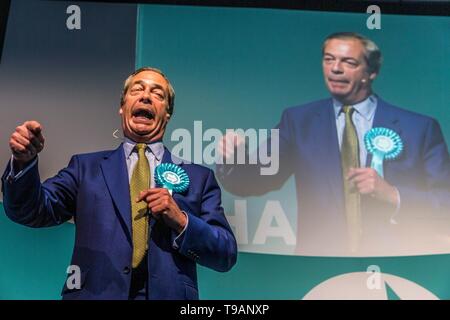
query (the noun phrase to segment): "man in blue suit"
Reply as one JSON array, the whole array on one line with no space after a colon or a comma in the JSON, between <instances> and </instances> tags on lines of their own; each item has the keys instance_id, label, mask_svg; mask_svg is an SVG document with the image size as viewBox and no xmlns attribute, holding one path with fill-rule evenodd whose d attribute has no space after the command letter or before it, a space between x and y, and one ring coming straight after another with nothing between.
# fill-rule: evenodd
<instances>
[{"instance_id":1,"label":"man in blue suit","mask_svg":"<svg viewBox=\"0 0 450 320\"><path fill-rule=\"evenodd\" d=\"M129 76L125 82L119 111L125 140L116 150L77 155L73 156L68 166L41 184L39 175L37 154L43 150L44 142L41 125L35 121L28 121L16 128L10 139L12 158L2 178L5 213L15 222L32 227L47 227L61 224L73 218L76 226L76 237L71 264L78 267L80 272L78 284L67 281L62 292L63 299L198 299L196 263L223 272L228 271L236 263L237 249L236 242L221 205L221 193L212 171L199 165L184 163L179 159L174 159L162 143L166 126L173 112L175 93L169 81L161 71L148 67L139 69ZM160 164L176 162L189 178L188 190L172 193L156 184L153 178L155 167Z\"/></svg>"},{"instance_id":2,"label":"man in blue suit","mask_svg":"<svg viewBox=\"0 0 450 320\"><path fill-rule=\"evenodd\" d=\"M450 168L448 151L438 122L432 118L414 113L391 105L372 92L372 84L379 72L381 64L381 52L373 41L355 33L335 33L324 40L322 64L325 82L332 98L317 101L285 110L277 127L279 131L279 172L271 176L260 175L259 165L221 165L217 167L218 177L226 190L241 196L254 196L279 189L291 175L295 176L298 209L297 230L297 253L309 255L380 255L426 253L446 251L443 247L436 249L436 245L448 237L450 230L446 229L450 215ZM390 129L399 135L405 148L396 159L384 161L384 177L371 167L372 155L366 149L364 138L369 129L379 127ZM233 134L225 135L219 148L227 158L234 156L244 142L243 138Z\"/></svg>"}]
</instances>

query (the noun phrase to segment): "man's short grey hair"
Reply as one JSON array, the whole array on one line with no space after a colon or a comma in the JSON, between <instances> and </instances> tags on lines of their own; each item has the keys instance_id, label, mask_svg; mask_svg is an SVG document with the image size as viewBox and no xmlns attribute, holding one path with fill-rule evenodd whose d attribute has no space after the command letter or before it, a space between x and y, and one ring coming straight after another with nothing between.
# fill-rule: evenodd
<instances>
[{"instance_id":1,"label":"man's short grey hair","mask_svg":"<svg viewBox=\"0 0 450 320\"><path fill-rule=\"evenodd\" d=\"M328 41L332 39L340 39L344 40L353 39L359 40L363 44L364 50L364 56L369 69L369 73L379 73L381 67L382 61L382 55L380 50L375 42L360 34L352 32L337 32L339 33L334 33L330 35L324 40L322 48L322 54L324 54L325 47Z\"/></svg>"},{"instance_id":2,"label":"man's short grey hair","mask_svg":"<svg viewBox=\"0 0 450 320\"><path fill-rule=\"evenodd\" d=\"M164 74L162 71L156 68L150 67L141 67L128 76L124 83L123 90L121 95L121 99L120 103L121 107L124 103L125 97L130 85L131 81L132 78L136 75L142 72L147 71L151 71L159 74L167 81L168 85L169 96L168 99L168 107L167 111L169 115L173 115L172 114L174 110L175 98L175 92L169 80Z\"/></svg>"}]
</instances>

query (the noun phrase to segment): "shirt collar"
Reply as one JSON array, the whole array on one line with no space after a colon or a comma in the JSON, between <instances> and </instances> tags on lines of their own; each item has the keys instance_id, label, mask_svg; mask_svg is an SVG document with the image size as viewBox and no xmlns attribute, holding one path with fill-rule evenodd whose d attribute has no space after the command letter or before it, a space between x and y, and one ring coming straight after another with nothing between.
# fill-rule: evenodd
<instances>
[{"instance_id":1,"label":"shirt collar","mask_svg":"<svg viewBox=\"0 0 450 320\"><path fill-rule=\"evenodd\" d=\"M158 161L161 161L162 158L164 153L164 146L162 142L158 141L159 142L148 143L147 145L150 150ZM125 157L128 159L133 151L137 143L126 137L124 139L123 146L125 154Z\"/></svg>"},{"instance_id":2,"label":"shirt collar","mask_svg":"<svg viewBox=\"0 0 450 320\"><path fill-rule=\"evenodd\" d=\"M373 119L377 105L377 100L376 96L372 94L369 97L362 101L358 103L353 105L354 109L364 118L368 121L370 121ZM333 105L336 118L336 120L339 116L342 110L343 104L337 100L333 98Z\"/></svg>"}]
</instances>

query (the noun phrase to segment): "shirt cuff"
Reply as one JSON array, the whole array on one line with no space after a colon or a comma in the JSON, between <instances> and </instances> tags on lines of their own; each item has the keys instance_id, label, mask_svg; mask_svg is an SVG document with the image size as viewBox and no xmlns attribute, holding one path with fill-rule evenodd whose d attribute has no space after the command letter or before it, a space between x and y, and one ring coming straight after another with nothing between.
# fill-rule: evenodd
<instances>
[{"instance_id":1,"label":"shirt cuff","mask_svg":"<svg viewBox=\"0 0 450 320\"><path fill-rule=\"evenodd\" d=\"M15 181L25 174L26 173L34 166L35 166L38 160L38 157L36 157L33 161L20 171L17 173L15 173L13 163L14 159L12 155L11 157L10 164L10 171L8 175L7 176L7 180L11 182Z\"/></svg>"},{"instance_id":2,"label":"shirt cuff","mask_svg":"<svg viewBox=\"0 0 450 320\"><path fill-rule=\"evenodd\" d=\"M396 205L396 208L390 219L390 223L393 224L398 224L397 220L396 222L396 217L398 214L400 210L401 204L401 199L399 190L395 186L395 190L397 194L397 197L398 201Z\"/></svg>"},{"instance_id":3,"label":"shirt cuff","mask_svg":"<svg viewBox=\"0 0 450 320\"><path fill-rule=\"evenodd\" d=\"M180 211L186 216L187 222L184 228L180 233L178 236L176 236L174 240L172 245L175 250L179 249L179 243L177 242L181 242L184 236L185 230L186 230L189 223L189 218L188 214L184 211Z\"/></svg>"}]
</instances>

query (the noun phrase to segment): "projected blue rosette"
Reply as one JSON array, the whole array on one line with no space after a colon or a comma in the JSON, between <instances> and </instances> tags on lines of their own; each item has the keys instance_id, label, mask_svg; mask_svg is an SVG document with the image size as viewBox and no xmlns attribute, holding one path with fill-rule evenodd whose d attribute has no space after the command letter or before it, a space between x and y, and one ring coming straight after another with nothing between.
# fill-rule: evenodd
<instances>
[{"instance_id":1,"label":"projected blue rosette","mask_svg":"<svg viewBox=\"0 0 450 320\"><path fill-rule=\"evenodd\" d=\"M179 193L183 193L188 189L189 183L189 178L185 170L178 166L172 163L162 163L155 168L155 181L158 186L168 189L171 195L174 192Z\"/></svg>"},{"instance_id":2,"label":"projected blue rosette","mask_svg":"<svg viewBox=\"0 0 450 320\"><path fill-rule=\"evenodd\" d=\"M368 152L372 154L371 168L375 169L380 176L384 178L383 167L383 160L392 160L396 158L400 155L403 150L403 143L399 135L394 131L390 129L381 127L376 127L378 128L373 128L367 132L364 138L366 148Z\"/></svg>"}]
</instances>

